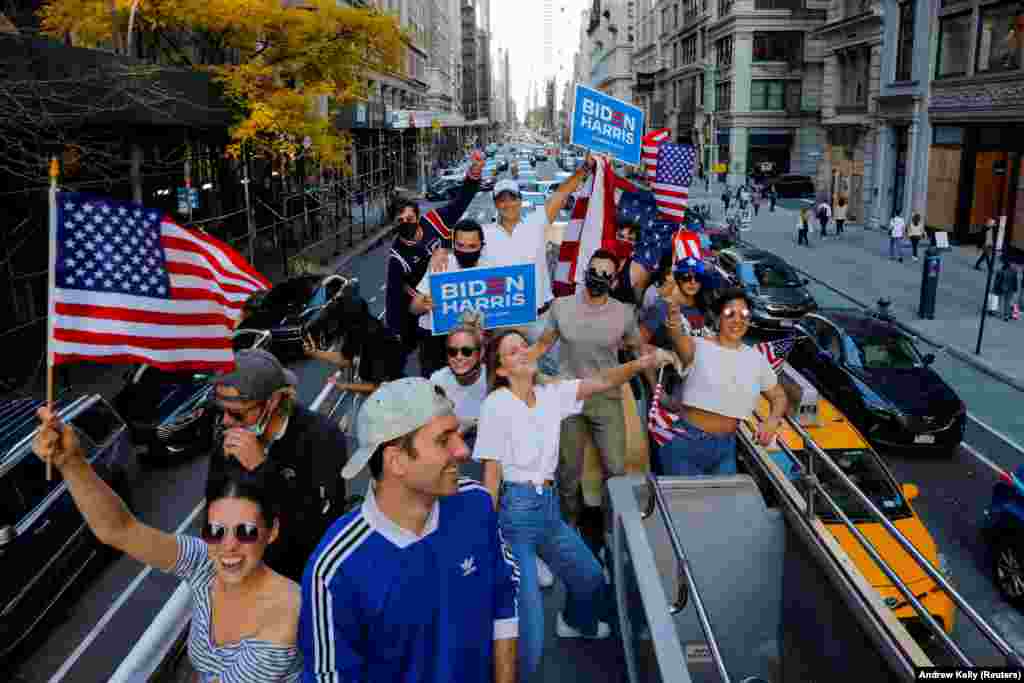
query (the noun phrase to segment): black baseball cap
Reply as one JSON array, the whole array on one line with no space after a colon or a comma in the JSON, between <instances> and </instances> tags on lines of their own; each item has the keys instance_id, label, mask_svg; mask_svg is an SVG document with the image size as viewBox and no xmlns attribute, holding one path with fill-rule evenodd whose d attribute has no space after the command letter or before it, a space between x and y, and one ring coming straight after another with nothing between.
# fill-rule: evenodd
<instances>
[{"instance_id":1,"label":"black baseball cap","mask_svg":"<svg viewBox=\"0 0 1024 683\"><path fill-rule=\"evenodd\" d=\"M236 365L235 370L218 377L214 383L219 386L234 387L240 395L227 400L240 401L267 401L276 391L289 387L297 386L297 378L294 373L284 367L272 353L261 349L237 351L235 355Z\"/></svg>"}]
</instances>

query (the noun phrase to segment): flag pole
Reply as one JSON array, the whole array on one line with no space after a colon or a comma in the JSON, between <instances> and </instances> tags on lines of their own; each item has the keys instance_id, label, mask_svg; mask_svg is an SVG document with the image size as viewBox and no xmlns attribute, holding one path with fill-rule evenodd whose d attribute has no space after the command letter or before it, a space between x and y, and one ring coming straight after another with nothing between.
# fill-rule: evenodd
<instances>
[{"instance_id":1,"label":"flag pole","mask_svg":"<svg viewBox=\"0 0 1024 683\"><path fill-rule=\"evenodd\" d=\"M57 184L59 173L59 163L55 155L50 159L49 170L50 187L49 192L49 266L47 338L47 378L46 397L48 410L53 411L55 373L54 364L55 286L57 230L57 210L56 206ZM52 481L52 463L47 459L46 466L46 481Z\"/></svg>"}]
</instances>

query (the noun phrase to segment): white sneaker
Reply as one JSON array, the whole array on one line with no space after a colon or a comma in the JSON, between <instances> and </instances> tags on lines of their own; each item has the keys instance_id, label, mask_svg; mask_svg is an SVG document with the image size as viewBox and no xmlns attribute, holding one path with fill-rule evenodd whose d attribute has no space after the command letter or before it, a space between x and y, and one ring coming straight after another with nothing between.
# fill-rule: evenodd
<instances>
[{"instance_id":1,"label":"white sneaker","mask_svg":"<svg viewBox=\"0 0 1024 683\"><path fill-rule=\"evenodd\" d=\"M541 588L551 588L554 584L554 577L550 569L541 558L536 557L538 580Z\"/></svg>"},{"instance_id":2,"label":"white sneaker","mask_svg":"<svg viewBox=\"0 0 1024 683\"><path fill-rule=\"evenodd\" d=\"M603 639L607 638L611 635L611 631L610 627L607 623L599 621L596 633L592 635L586 635L568 625L565 621L562 613L560 610L557 615L556 632L558 637L565 638L598 639Z\"/></svg>"}]
</instances>

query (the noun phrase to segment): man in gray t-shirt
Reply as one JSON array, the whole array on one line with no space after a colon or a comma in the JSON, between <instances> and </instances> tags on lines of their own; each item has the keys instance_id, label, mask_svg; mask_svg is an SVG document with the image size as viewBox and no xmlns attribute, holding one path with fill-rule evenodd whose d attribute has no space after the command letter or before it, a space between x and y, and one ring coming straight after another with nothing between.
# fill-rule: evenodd
<instances>
[{"instance_id":1,"label":"man in gray t-shirt","mask_svg":"<svg viewBox=\"0 0 1024 683\"><path fill-rule=\"evenodd\" d=\"M590 260L586 274L585 287L575 295L555 299L549 312L546 328L537 345L545 350L559 339L559 375L567 377L584 379L619 365L618 350L624 346L638 349L643 345L633 307L611 298L609 292L618 267L617 256L605 250L598 250ZM603 461L606 477L624 474L626 439L621 386L603 394L594 396L584 402L583 413L563 420L560 441L559 486L563 510L567 523L576 524L580 520L579 487L581 478L585 430L590 432Z\"/></svg>"}]
</instances>

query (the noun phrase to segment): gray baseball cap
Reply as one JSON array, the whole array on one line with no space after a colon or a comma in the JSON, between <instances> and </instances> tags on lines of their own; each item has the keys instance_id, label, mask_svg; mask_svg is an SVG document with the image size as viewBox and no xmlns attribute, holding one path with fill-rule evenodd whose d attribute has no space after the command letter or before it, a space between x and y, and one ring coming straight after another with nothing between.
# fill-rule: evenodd
<instances>
[{"instance_id":1,"label":"gray baseball cap","mask_svg":"<svg viewBox=\"0 0 1024 683\"><path fill-rule=\"evenodd\" d=\"M261 349L243 350L235 352L236 370L216 378L215 384L234 388L238 390L240 396L229 400L246 401L267 401L275 391L291 386L296 386L298 382L294 373L284 367L272 353Z\"/></svg>"},{"instance_id":2,"label":"gray baseball cap","mask_svg":"<svg viewBox=\"0 0 1024 683\"><path fill-rule=\"evenodd\" d=\"M410 377L383 384L367 398L359 412L356 422L356 436L359 446L342 470L342 476L346 479L353 479L361 472L380 445L411 433L429 423L433 418L454 413L454 404L444 395L443 391L424 378Z\"/></svg>"},{"instance_id":3,"label":"gray baseball cap","mask_svg":"<svg viewBox=\"0 0 1024 683\"><path fill-rule=\"evenodd\" d=\"M518 196L521 196L521 191L518 183L514 180L505 178L497 182L493 190L493 197L496 198L503 192L511 192Z\"/></svg>"}]
</instances>

